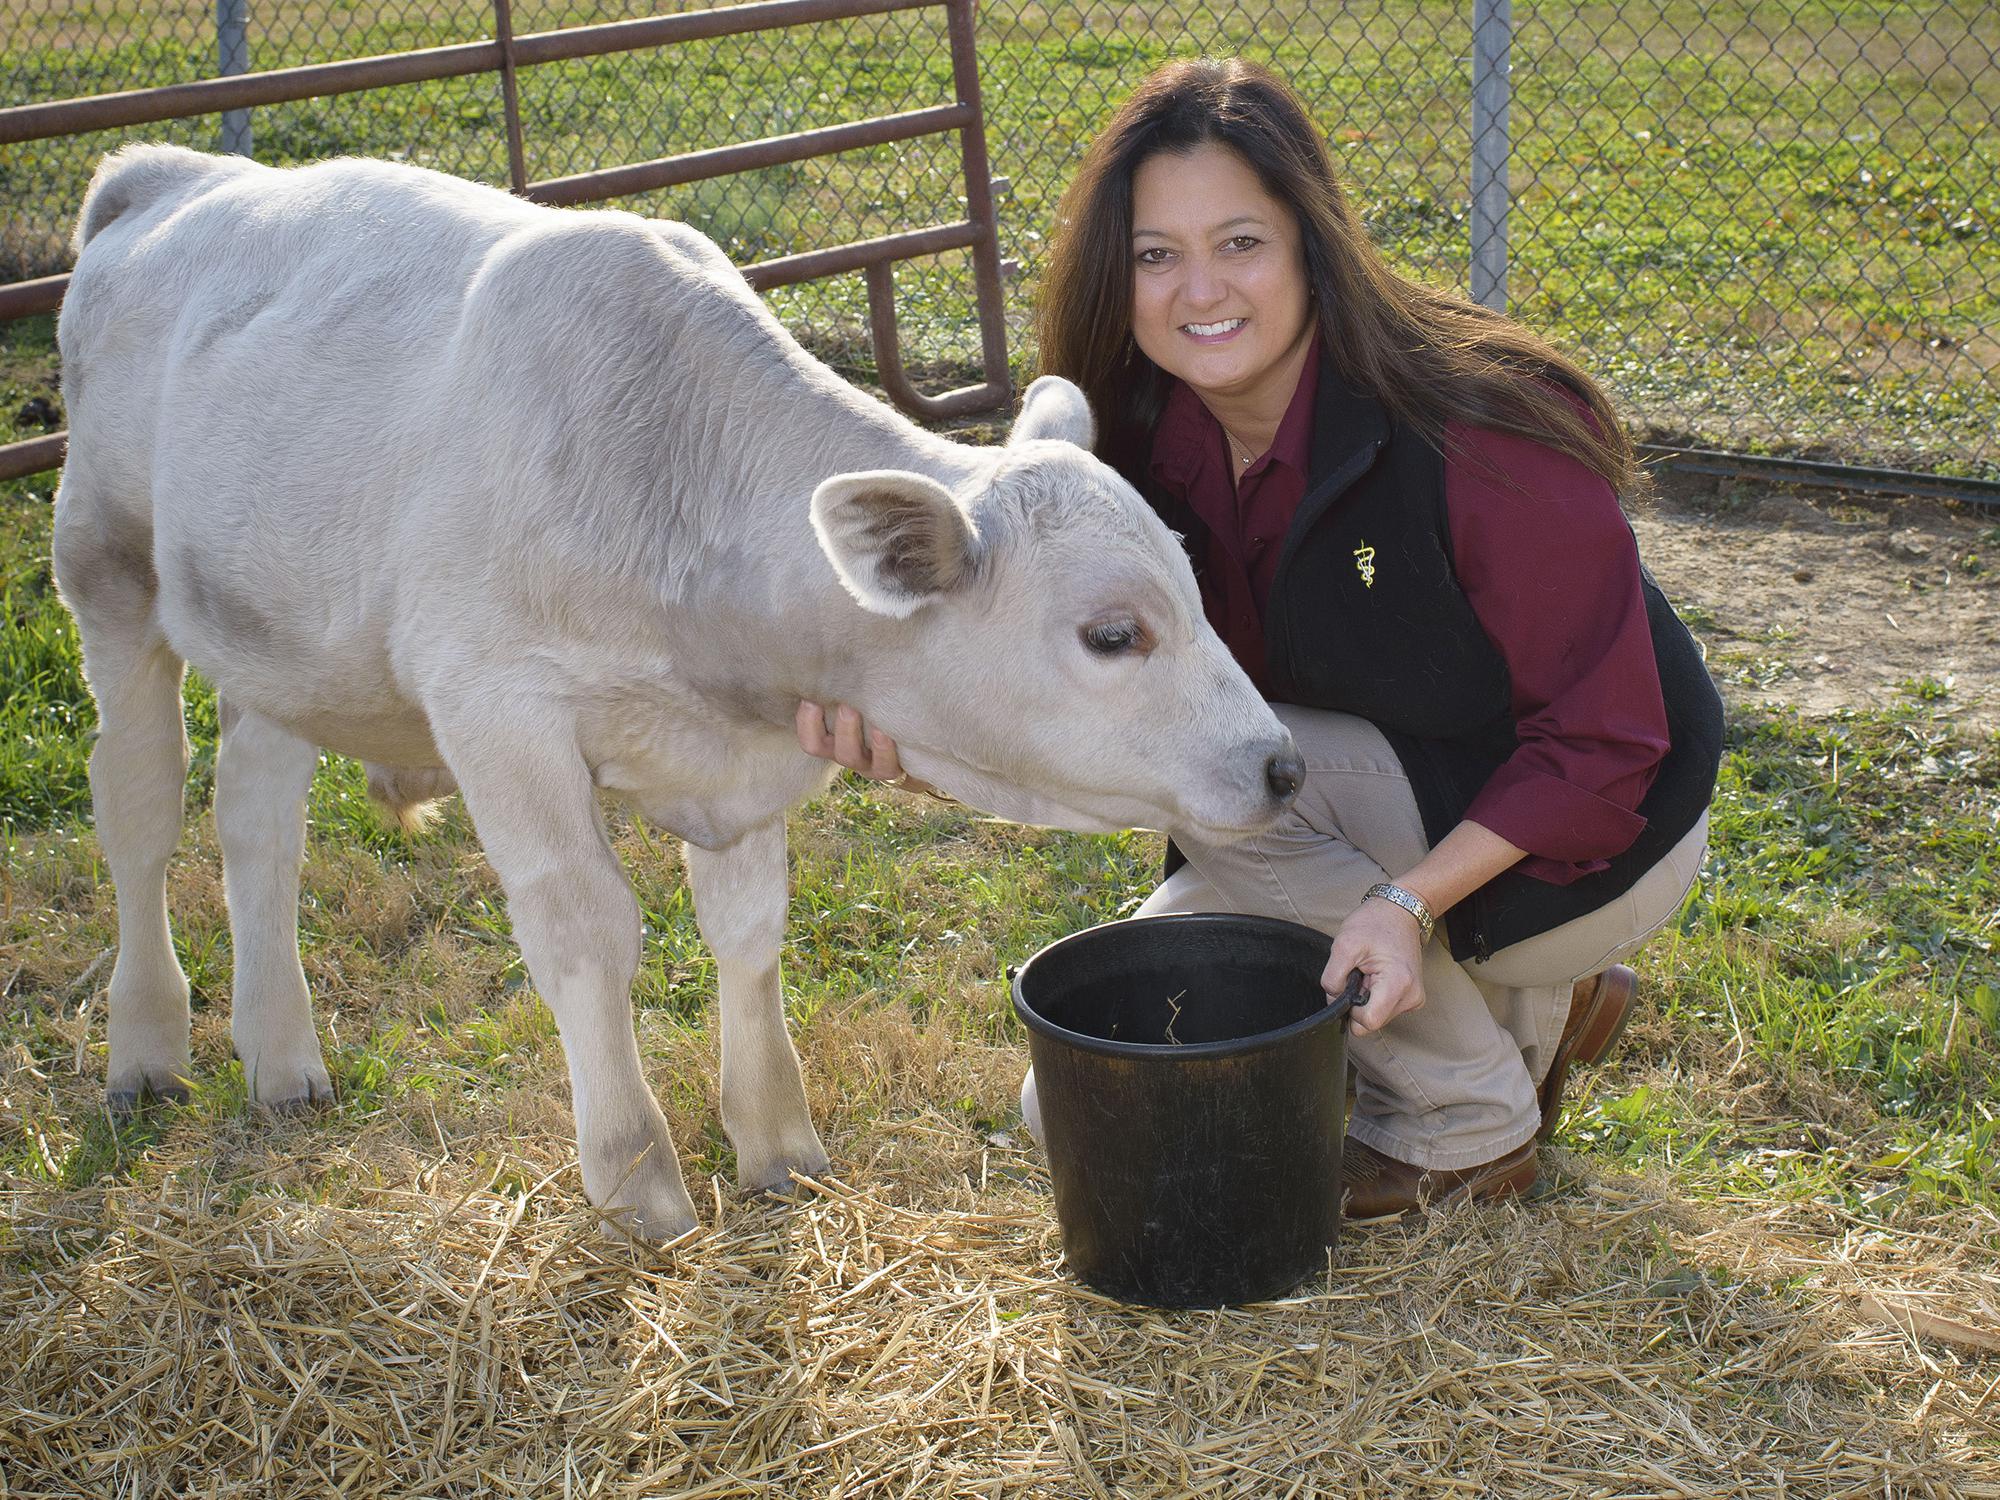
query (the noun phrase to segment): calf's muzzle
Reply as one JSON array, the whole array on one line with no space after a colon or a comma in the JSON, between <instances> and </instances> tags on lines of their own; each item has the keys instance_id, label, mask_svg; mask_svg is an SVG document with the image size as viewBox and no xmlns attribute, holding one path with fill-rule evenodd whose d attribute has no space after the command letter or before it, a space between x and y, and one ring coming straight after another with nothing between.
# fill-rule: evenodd
<instances>
[{"instance_id":1,"label":"calf's muzzle","mask_svg":"<svg viewBox=\"0 0 2000 1500\"><path fill-rule=\"evenodd\" d=\"M1284 748L1270 756L1265 763L1265 781L1273 799L1281 805L1288 805L1296 796L1302 785L1305 770L1303 762L1294 745L1288 741Z\"/></svg>"}]
</instances>

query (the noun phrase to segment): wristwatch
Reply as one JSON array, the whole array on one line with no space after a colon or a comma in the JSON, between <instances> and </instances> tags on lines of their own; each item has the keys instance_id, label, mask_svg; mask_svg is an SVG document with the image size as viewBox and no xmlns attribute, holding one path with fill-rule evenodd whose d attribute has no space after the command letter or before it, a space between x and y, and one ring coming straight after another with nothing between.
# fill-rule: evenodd
<instances>
[{"instance_id":1,"label":"wristwatch","mask_svg":"<svg viewBox=\"0 0 2000 1500\"><path fill-rule=\"evenodd\" d=\"M1382 882L1374 885L1365 892L1364 899L1382 899L1403 909L1417 920L1423 943L1431 939L1436 920L1423 898L1408 889L1392 883Z\"/></svg>"}]
</instances>

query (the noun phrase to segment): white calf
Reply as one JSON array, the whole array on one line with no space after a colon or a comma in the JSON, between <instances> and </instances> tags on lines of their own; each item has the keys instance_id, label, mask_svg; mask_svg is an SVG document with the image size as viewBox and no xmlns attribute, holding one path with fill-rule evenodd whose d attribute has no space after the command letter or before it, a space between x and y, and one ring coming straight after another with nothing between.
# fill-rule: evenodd
<instances>
[{"instance_id":1,"label":"white calf","mask_svg":"<svg viewBox=\"0 0 2000 1500\"><path fill-rule=\"evenodd\" d=\"M645 1084L628 1005L640 949L638 911L598 817L602 789L685 838L698 922L719 963L723 1115L746 1185L775 1186L826 1165L783 1018L778 958L786 901L784 812L825 783L829 768L797 750L791 722L799 699L849 702L898 740L913 772L999 815L1082 828L1165 826L1215 839L1269 825L1300 775L1290 739L1206 625L1182 550L1133 492L1086 452L1090 417L1074 386L1038 381L1004 449L973 449L931 436L839 381L794 344L712 244L687 227L618 213L554 211L413 167L347 160L287 171L165 147L130 147L105 161L86 200L59 332L72 439L56 512L55 572L77 620L102 726L90 767L100 835L118 891L121 947L111 986L109 1094L115 1105L181 1090L189 1072L187 985L170 947L163 881L180 830L186 762L179 683L190 660L218 685L225 711L215 797L235 951L233 1037L257 1102L283 1109L329 1095L295 937L303 803L321 745L371 762L371 785L402 808L459 787L505 890L517 938L567 1049L586 1193L648 1236L673 1236L695 1222L666 1123Z\"/></svg>"}]
</instances>

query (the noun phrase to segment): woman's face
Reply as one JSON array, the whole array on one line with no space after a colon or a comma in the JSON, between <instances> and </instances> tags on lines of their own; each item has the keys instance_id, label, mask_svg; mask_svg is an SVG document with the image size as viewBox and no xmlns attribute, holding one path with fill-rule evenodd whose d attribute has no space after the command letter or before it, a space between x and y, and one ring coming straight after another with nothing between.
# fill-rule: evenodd
<instances>
[{"instance_id":1,"label":"woman's face","mask_svg":"<svg viewBox=\"0 0 2000 1500\"><path fill-rule=\"evenodd\" d=\"M1200 396L1275 420L1288 404L1313 319L1297 218L1285 203L1271 196L1243 158L1225 146L1205 144L1186 153L1160 153L1141 162L1133 177L1133 334L1140 349L1161 369L1186 381Z\"/></svg>"}]
</instances>

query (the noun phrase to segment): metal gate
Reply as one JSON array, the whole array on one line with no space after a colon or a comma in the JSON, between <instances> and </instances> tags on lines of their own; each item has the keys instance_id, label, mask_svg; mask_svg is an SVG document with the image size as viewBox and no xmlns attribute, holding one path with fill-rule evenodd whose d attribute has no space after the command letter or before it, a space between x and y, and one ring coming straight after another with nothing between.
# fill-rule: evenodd
<instances>
[{"instance_id":1,"label":"metal gate","mask_svg":"<svg viewBox=\"0 0 2000 1500\"><path fill-rule=\"evenodd\" d=\"M865 275L876 373L889 397L912 415L939 418L1000 406L1010 398L1002 278L973 30L973 0L779 0L523 35L514 34L510 0L493 0L493 36L484 41L0 109L0 146L221 113L226 138L247 146L252 107L478 74L499 75L510 187L525 198L552 205L578 205L950 132L958 135L966 212L963 219L761 261L744 267L745 278L759 291L859 271ZM518 76L533 66L930 7L945 10L954 102L536 182L528 178ZM971 252L984 381L936 396L920 394L905 372L899 349L893 271L896 262L958 249ZM58 308L69 276L52 274L0 286L0 322ZM61 463L66 433L0 447L0 480L51 469ZM231 15L241 15L241 0L222 0L222 62L232 59Z\"/></svg>"}]
</instances>

